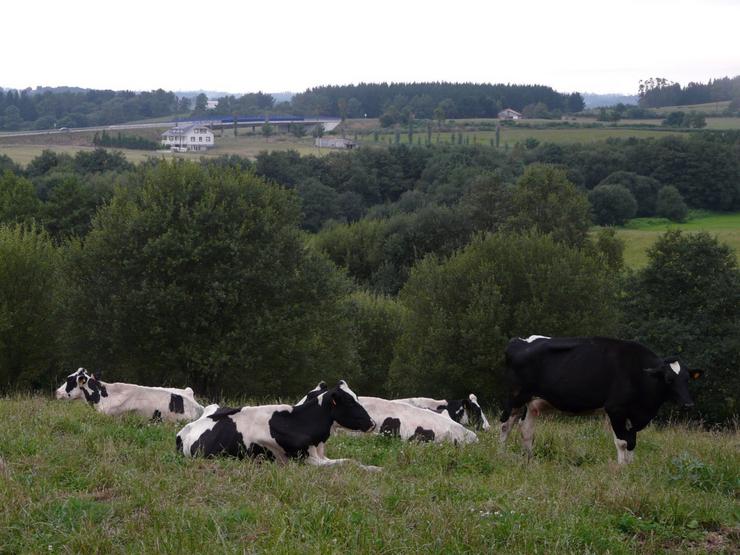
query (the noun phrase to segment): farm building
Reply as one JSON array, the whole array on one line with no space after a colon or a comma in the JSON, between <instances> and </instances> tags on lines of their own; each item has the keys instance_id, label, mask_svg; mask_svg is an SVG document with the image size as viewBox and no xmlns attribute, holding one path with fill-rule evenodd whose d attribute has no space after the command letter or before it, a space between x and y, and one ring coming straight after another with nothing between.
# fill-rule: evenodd
<instances>
[{"instance_id":1,"label":"farm building","mask_svg":"<svg viewBox=\"0 0 740 555\"><path fill-rule=\"evenodd\" d=\"M181 151L185 150L190 151L199 151L206 150L214 146L214 136L211 130L205 125L195 123L191 123L180 126L177 125L162 133L161 138L161 143L163 147Z\"/></svg>"},{"instance_id":2,"label":"farm building","mask_svg":"<svg viewBox=\"0 0 740 555\"><path fill-rule=\"evenodd\" d=\"M324 147L328 148L349 149L357 148L358 144L354 141L349 139L343 138L315 138L315 146L320 148Z\"/></svg>"},{"instance_id":3,"label":"farm building","mask_svg":"<svg viewBox=\"0 0 740 555\"><path fill-rule=\"evenodd\" d=\"M498 113L498 119L514 120L523 119L523 115L520 113L510 108L506 108Z\"/></svg>"}]
</instances>

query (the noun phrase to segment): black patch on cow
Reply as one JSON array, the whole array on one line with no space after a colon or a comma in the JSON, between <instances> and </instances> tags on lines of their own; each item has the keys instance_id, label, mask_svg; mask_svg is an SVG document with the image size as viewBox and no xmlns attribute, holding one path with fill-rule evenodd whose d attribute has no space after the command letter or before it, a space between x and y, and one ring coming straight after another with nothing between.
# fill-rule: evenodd
<instances>
[{"instance_id":1,"label":"black patch on cow","mask_svg":"<svg viewBox=\"0 0 740 555\"><path fill-rule=\"evenodd\" d=\"M87 402L92 405L99 403L102 394L103 397L107 397L107 391L104 386L94 379L89 379L86 385L90 388L90 392L84 387L81 388L85 397Z\"/></svg>"},{"instance_id":2,"label":"black patch on cow","mask_svg":"<svg viewBox=\"0 0 740 555\"><path fill-rule=\"evenodd\" d=\"M191 455L195 456L200 455L206 457L212 457L220 455L225 455L240 458L244 458L248 453L248 449L244 443L242 434L237 431L236 424L228 415L214 418L215 414L208 416L216 421L214 427L210 430L204 432L191 446Z\"/></svg>"},{"instance_id":3,"label":"black patch on cow","mask_svg":"<svg viewBox=\"0 0 740 555\"><path fill-rule=\"evenodd\" d=\"M387 417L383 422L380 427L379 432L382 435L390 437L400 437L400 428L401 424L400 419L397 418Z\"/></svg>"},{"instance_id":4,"label":"black patch on cow","mask_svg":"<svg viewBox=\"0 0 740 555\"><path fill-rule=\"evenodd\" d=\"M171 394L169 406L169 411L175 413L180 414L184 414L184 404L182 396L175 394Z\"/></svg>"},{"instance_id":5,"label":"black patch on cow","mask_svg":"<svg viewBox=\"0 0 740 555\"><path fill-rule=\"evenodd\" d=\"M241 411L241 408L221 407L207 417L215 421L227 416L230 416L237 413Z\"/></svg>"},{"instance_id":6,"label":"black patch on cow","mask_svg":"<svg viewBox=\"0 0 740 555\"><path fill-rule=\"evenodd\" d=\"M162 422L162 415L160 411L159 410L155 410L152 416L151 420L154 422Z\"/></svg>"},{"instance_id":7,"label":"black patch on cow","mask_svg":"<svg viewBox=\"0 0 740 555\"><path fill-rule=\"evenodd\" d=\"M72 375L72 376L67 377L66 383L65 390L68 394L76 387L77 387L77 379L76 375Z\"/></svg>"},{"instance_id":8,"label":"black patch on cow","mask_svg":"<svg viewBox=\"0 0 740 555\"><path fill-rule=\"evenodd\" d=\"M176 437L176 451L184 454L183 447L183 443L181 438L178 434Z\"/></svg>"},{"instance_id":9,"label":"black patch on cow","mask_svg":"<svg viewBox=\"0 0 740 555\"><path fill-rule=\"evenodd\" d=\"M425 429L419 425L415 431L413 435L409 438L410 442L414 440L422 442L429 442L434 441L435 435L434 431Z\"/></svg>"},{"instance_id":10,"label":"black patch on cow","mask_svg":"<svg viewBox=\"0 0 740 555\"><path fill-rule=\"evenodd\" d=\"M274 461L275 457L273 453L268 449L258 444L254 443L250 443L246 450L246 456L250 458L264 458L270 461Z\"/></svg>"},{"instance_id":11,"label":"black patch on cow","mask_svg":"<svg viewBox=\"0 0 740 555\"><path fill-rule=\"evenodd\" d=\"M462 400L447 400L447 404L442 410L446 409L448 412L452 420L459 423L464 415L464 404ZM437 411L441 413L441 410Z\"/></svg>"}]
</instances>

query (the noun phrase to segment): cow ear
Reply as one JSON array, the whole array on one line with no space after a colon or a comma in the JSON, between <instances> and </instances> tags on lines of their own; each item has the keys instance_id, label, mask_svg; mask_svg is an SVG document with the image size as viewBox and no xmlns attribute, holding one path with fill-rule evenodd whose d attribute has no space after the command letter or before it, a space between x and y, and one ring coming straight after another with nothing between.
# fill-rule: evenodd
<instances>
[{"instance_id":1,"label":"cow ear","mask_svg":"<svg viewBox=\"0 0 740 555\"><path fill-rule=\"evenodd\" d=\"M79 375L77 378L77 384L81 386L86 384L87 383L87 379L85 375Z\"/></svg>"},{"instance_id":2,"label":"cow ear","mask_svg":"<svg viewBox=\"0 0 740 555\"><path fill-rule=\"evenodd\" d=\"M102 377L102 373L100 370L96 370L93 375L93 378L97 380L97 381L101 381Z\"/></svg>"},{"instance_id":3,"label":"cow ear","mask_svg":"<svg viewBox=\"0 0 740 555\"><path fill-rule=\"evenodd\" d=\"M703 372L703 370L695 369L690 370L690 375L693 380L697 380L698 379L702 376Z\"/></svg>"},{"instance_id":4,"label":"cow ear","mask_svg":"<svg viewBox=\"0 0 740 555\"><path fill-rule=\"evenodd\" d=\"M470 395L469 393L469 400L475 403L477 403L477 398L475 394L471 393Z\"/></svg>"}]
</instances>

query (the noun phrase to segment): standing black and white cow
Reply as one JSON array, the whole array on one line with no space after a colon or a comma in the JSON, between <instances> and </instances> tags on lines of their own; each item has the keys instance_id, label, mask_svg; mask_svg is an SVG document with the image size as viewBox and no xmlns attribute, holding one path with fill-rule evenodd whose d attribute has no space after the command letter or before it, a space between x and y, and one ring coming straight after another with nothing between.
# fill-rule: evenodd
<instances>
[{"instance_id":1,"label":"standing black and white cow","mask_svg":"<svg viewBox=\"0 0 740 555\"><path fill-rule=\"evenodd\" d=\"M197 419L201 414L204 408L195 400L192 388L183 389L152 387L121 383L107 383L100 380L98 376L89 373L83 367L69 375L64 383L55 391L56 399L84 399L100 413L115 415L131 412L155 420L180 421Z\"/></svg>"},{"instance_id":2,"label":"standing black and white cow","mask_svg":"<svg viewBox=\"0 0 740 555\"><path fill-rule=\"evenodd\" d=\"M469 426L479 429L488 430L490 425L477 400L477 396L471 393L467 399L445 400L439 400L423 397L419 397L400 399L396 399L393 401L409 404L416 407L434 411L438 413L447 415L455 421L463 425Z\"/></svg>"},{"instance_id":3,"label":"standing black and white cow","mask_svg":"<svg viewBox=\"0 0 740 555\"><path fill-rule=\"evenodd\" d=\"M375 397L359 396L358 400L377 424L374 433L387 436L398 437L404 440L426 442L451 442L457 444L477 442L477 435L446 415L405 403ZM326 389L326 384L322 381L301 400L299 404L303 403L321 394Z\"/></svg>"},{"instance_id":4,"label":"standing black and white cow","mask_svg":"<svg viewBox=\"0 0 740 555\"><path fill-rule=\"evenodd\" d=\"M324 445L329 438L334 422L351 430L368 431L374 428L375 423L344 381L340 381L334 388L323 391L300 405L279 405L247 406L239 408L220 408L216 405L208 406L200 419L187 425L177 433L176 448L187 457L201 456L210 457L224 454L241 458L262 456L283 464L290 459L305 459L310 465L325 466L354 461L350 459L329 459L324 456ZM377 467L359 465L368 470L377 470Z\"/></svg>"},{"instance_id":5,"label":"standing black and white cow","mask_svg":"<svg viewBox=\"0 0 740 555\"><path fill-rule=\"evenodd\" d=\"M698 379L702 371L687 369L676 357L660 358L646 347L636 342L600 337L568 338L552 338L544 336L532 336L526 339L513 338L506 347L506 360L510 383L509 395L501 419L501 441L505 442L507 435L520 416L520 412L527 412L521 424L524 445L531 456L534 431L534 419L539 410L526 410L527 403L533 402L533 409L544 405L541 400L558 410L578 414L604 409L612 427L619 464L631 462L636 444L636 434L649 424L665 401L672 399L685 408L693 406L688 387L689 379Z\"/></svg>"}]
</instances>

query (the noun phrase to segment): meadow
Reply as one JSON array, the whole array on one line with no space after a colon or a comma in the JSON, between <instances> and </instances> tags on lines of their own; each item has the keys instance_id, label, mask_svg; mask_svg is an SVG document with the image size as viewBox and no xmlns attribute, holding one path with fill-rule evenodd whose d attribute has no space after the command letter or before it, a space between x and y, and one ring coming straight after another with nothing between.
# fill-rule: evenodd
<instances>
[{"instance_id":1,"label":"meadow","mask_svg":"<svg viewBox=\"0 0 740 555\"><path fill-rule=\"evenodd\" d=\"M617 234L625 243L624 257L627 266L635 269L645 266L648 260L647 253L648 248L654 243L661 234L670 229L678 229L690 232L705 231L717 237L721 242L730 246L740 261L740 213L714 213L699 211L692 211L689 220L683 223L678 223L662 218L637 218L630 221L623 227L617 229Z\"/></svg>"},{"instance_id":2,"label":"meadow","mask_svg":"<svg viewBox=\"0 0 740 555\"><path fill-rule=\"evenodd\" d=\"M382 437L333 437L326 453L384 467L381 473L368 473L353 465L319 468L292 462L283 468L268 462L186 459L174 451L176 425L100 415L81 402L55 401L43 396L15 396L0 399L0 528L0 552L5 553L423 553L664 553L736 552L740 543L740 437L738 430L706 431L685 425L653 426L639 434L635 464L617 467L613 442L602 418L540 421L536 432L534 456L529 462L513 436L502 451L495 431L480 434L480 443L467 446L408 444Z\"/></svg>"}]
</instances>

